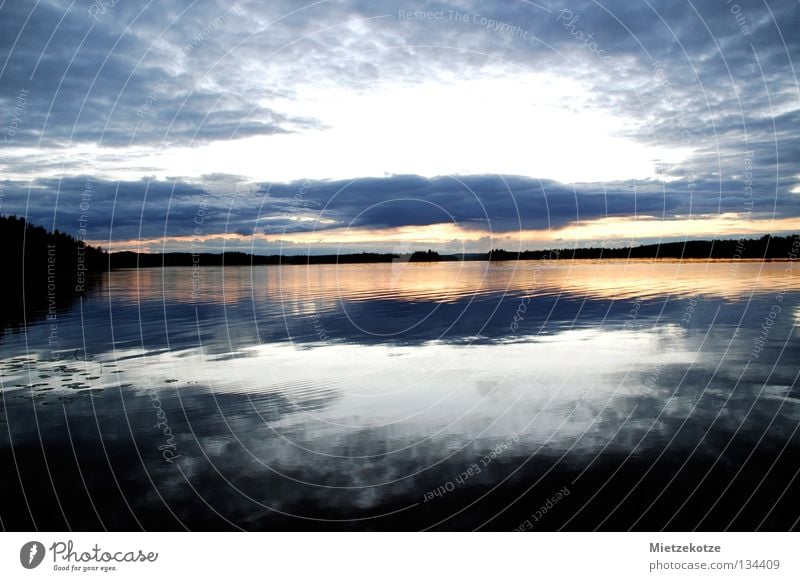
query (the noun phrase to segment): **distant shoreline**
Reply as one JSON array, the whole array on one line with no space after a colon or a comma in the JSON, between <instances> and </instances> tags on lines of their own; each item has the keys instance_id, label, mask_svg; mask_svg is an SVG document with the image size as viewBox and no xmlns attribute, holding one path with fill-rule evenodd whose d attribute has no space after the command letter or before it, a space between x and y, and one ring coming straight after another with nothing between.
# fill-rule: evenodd
<instances>
[{"instance_id":1,"label":"distant shoreline","mask_svg":"<svg viewBox=\"0 0 800 581\"><path fill-rule=\"evenodd\" d=\"M358 261L320 262L309 262L289 261L273 263L213 263L198 263L196 268L208 268L270 266L315 266L348 265L401 264L429 265L434 264L452 264L465 262L505 263L528 262L542 262L563 263L574 262L591 263L595 262L664 263L756 263L787 263L796 261L796 258L678 258L664 257L642 258L602 258L528 259L522 259L498 261L491 261L487 259L465 259L430 261L418 261L412 262L400 260L390 261L362 262ZM149 263L140 265L122 266L114 266L111 270L134 270L138 268L191 268L196 265L180 264L162 264Z\"/></svg>"},{"instance_id":2,"label":"distant shoreline","mask_svg":"<svg viewBox=\"0 0 800 581\"><path fill-rule=\"evenodd\" d=\"M481 253L441 254L433 250L398 253L363 252L346 254L296 255L265 255L239 252L206 253L174 252L162 253L110 252L87 245L84 241L57 230L51 232L40 226L35 226L16 216L0 216L0 240L4 249L6 270L24 280L73 279L77 291L82 290L86 273L125 268L231 266L338 264L429 263L475 261L502 262L528 260L627 260L692 261L792 261L800 254L800 235L777 236L767 235L754 239L695 240L615 248L594 247L515 251L496 249Z\"/></svg>"},{"instance_id":3,"label":"distant shoreline","mask_svg":"<svg viewBox=\"0 0 800 581\"><path fill-rule=\"evenodd\" d=\"M758 261L793 261L800 253L800 235L777 237L767 235L757 239L721 240L676 242L617 248L580 248L525 251L520 252L497 249L486 253L440 254L431 250L405 254L368 252L332 255L262 255L240 252L210 253L153 253L116 252L108 254L108 266L113 269L180 266L198 268L204 266L312 265L319 264L431 263L476 261L501 262L533 260L538 261L594 260L649 261Z\"/></svg>"}]
</instances>

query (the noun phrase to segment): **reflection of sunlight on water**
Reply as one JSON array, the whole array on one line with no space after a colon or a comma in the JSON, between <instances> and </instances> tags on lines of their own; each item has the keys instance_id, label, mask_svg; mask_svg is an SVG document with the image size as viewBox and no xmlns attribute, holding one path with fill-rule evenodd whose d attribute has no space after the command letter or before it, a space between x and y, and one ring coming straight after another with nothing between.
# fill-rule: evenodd
<instances>
[{"instance_id":1,"label":"reflection of sunlight on water","mask_svg":"<svg viewBox=\"0 0 800 581\"><path fill-rule=\"evenodd\" d=\"M132 270L115 273L110 293L114 298L127 301L167 299L174 302L231 304L244 300L285 302L288 312L299 314L332 309L338 300L365 301L380 299L449 302L490 293L508 292L539 295L570 294L599 299L650 298L669 295L680 297L698 294L732 300L756 293L773 292L775 288L800 289L800 274L786 274L785 264L779 262L627 261L529 261L498 263L474 262L358 264L343 265L230 267L206 267L201 270L198 298L193 298L193 281L190 268L165 269L166 275L156 281L153 269Z\"/></svg>"}]
</instances>

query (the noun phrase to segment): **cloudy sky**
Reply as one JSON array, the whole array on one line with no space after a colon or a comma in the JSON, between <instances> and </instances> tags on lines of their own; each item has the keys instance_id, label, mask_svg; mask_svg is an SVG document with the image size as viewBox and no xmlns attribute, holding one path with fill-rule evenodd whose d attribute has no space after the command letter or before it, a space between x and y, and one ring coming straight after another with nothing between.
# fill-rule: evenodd
<instances>
[{"instance_id":1,"label":"cloudy sky","mask_svg":"<svg viewBox=\"0 0 800 581\"><path fill-rule=\"evenodd\" d=\"M432 248L450 252L638 243L693 238L748 236L800 230L800 94L795 63L800 63L800 5L795 1L494 1L249 1L39 0L27 2L0 2L0 133L0 213L25 215L32 221L77 235L83 225L90 241L113 249L252 250L259 252L311 253Z\"/></svg>"}]
</instances>

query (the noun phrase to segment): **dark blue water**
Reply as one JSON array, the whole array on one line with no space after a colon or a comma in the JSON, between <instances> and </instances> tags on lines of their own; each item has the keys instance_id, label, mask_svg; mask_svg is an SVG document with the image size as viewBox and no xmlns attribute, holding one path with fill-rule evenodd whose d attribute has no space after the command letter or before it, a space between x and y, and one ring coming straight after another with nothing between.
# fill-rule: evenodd
<instances>
[{"instance_id":1,"label":"dark blue water","mask_svg":"<svg viewBox=\"0 0 800 581\"><path fill-rule=\"evenodd\" d=\"M27 328L2 334L0 421L0 519L7 530L341 529L654 530L787 530L799 526L800 392L797 385L800 282L794 263L545 262L467 263L148 269L107 273L90 292L56 314L32 313Z\"/></svg>"}]
</instances>

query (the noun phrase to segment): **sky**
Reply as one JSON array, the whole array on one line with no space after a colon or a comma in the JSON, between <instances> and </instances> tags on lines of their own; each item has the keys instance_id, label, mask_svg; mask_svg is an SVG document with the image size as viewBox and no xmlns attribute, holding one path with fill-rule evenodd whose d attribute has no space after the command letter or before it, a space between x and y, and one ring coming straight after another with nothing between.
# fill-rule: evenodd
<instances>
[{"instance_id":1,"label":"sky","mask_svg":"<svg viewBox=\"0 0 800 581\"><path fill-rule=\"evenodd\" d=\"M347 0L339 1L251 1L38 0L0 2L0 134L0 214L16 214L110 249L148 252L241 250L262 253L404 252L430 248L443 252L484 252L492 248L525 249L615 246L692 239L751 237L800 231L800 95L795 63L800 63L800 5L794 1L484 1L424 2Z\"/></svg>"}]
</instances>

